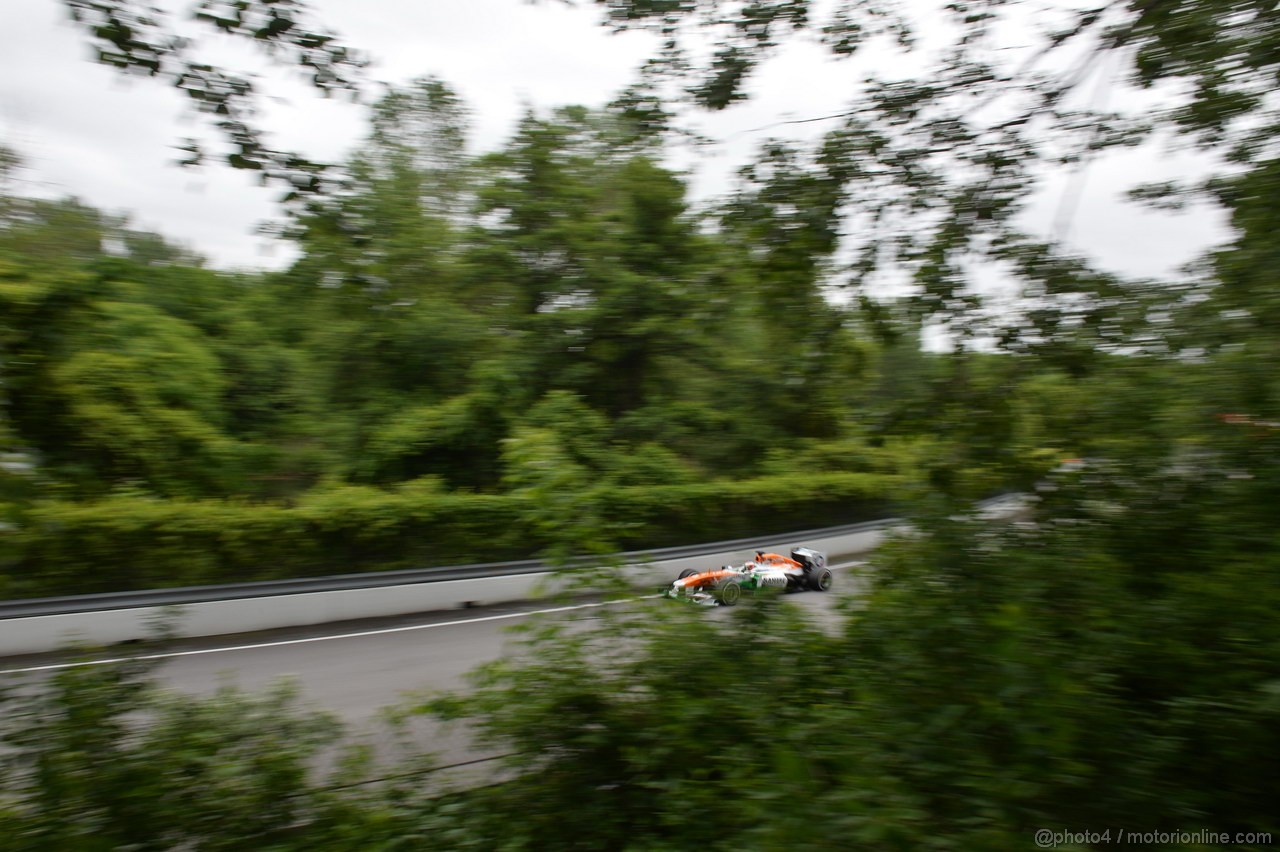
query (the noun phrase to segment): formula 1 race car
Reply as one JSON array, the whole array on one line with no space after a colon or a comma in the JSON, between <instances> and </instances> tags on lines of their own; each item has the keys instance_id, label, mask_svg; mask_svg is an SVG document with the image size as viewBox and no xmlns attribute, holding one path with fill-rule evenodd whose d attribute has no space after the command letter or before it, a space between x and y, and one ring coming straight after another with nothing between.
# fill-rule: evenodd
<instances>
[{"instance_id":1,"label":"formula 1 race car","mask_svg":"<svg viewBox=\"0 0 1280 852\"><path fill-rule=\"evenodd\" d=\"M727 565L717 569L701 571L692 568L684 570L665 593L666 597L710 605L734 606L745 592L757 592L768 589L787 591L806 589L825 591L831 587L833 578L831 570L827 567L825 554L808 548L794 548L790 557L757 551L755 559L740 566Z\"/></svg>"}]
</instances>

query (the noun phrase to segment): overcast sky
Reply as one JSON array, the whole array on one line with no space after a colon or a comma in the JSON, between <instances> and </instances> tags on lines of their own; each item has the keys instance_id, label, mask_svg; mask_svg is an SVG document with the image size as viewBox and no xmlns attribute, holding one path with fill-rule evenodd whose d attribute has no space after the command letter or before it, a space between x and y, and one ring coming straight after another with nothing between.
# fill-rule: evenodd
<instances>
[{"instance_id":1,"label":"overcast sky","mask_svg":"<svg viewBox=\"0 0 1280 852\"><path fill-rule=\"evenodd\" d=\"M89 46L68 20L61 0L9 0L0 29L0 141L16 149L28 161L22 189L46 195L73 195L104 210L129 213L136 227L155 230L202 253L220 267L280 267L292 257L291 248L254 235L255 225L274 216L277 190L258 188L252 176L217 167L192 170L175 167L177 141L197 133L179 95L148 80L131 80L89 60ZM521 0L322 0L312 3L322 21L375 58L374 78L398 84L429 73L450 82L473 110L473 148L486 151L502 144L526 106L545 108L566 104L602 105L624 87L655 44L648 34L613 34L599 26L595 8ZM1220 217L1206 210L1178 217L1144 212L1115 199L1134 180L1156 180L1194 168L1196 160L1146 148L1090 165L1070 232L1071 241L1110 268L1134 275L1164 275L1226 236ZM705 130L724 142L697 156L678 156L676 162L689 170L693 197L701 200L727 190L728 176L768 134L812 139L825 128L819 123L751 131L784 120L839 112L865 68L832 60L811 45L799 44L773 60L755 83L753 100L704 121ZM276 146L297 149L315 159L338 160L365 134L365 114L358 106L319 99L282 72L272 70L236 44L212 43L219 60L257 65L274 95L263 120ZM1051 184L1028 216L1028 227L1048 236L1063 196L1063 180Z\"/></svg>"}]
</instances>

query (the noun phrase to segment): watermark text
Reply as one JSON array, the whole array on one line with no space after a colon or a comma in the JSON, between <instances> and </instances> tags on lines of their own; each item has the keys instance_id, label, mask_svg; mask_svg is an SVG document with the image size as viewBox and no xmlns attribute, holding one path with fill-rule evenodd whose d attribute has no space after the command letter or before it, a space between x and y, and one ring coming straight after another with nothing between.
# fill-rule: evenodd
<instances>
[{"instance_id":1,"label":"watermark text","mask_svg":"<svg viewBox=\"0 0 1280 852\"><path fill-rule=\"evenodd\" d=\"M1036 847L1050 849L1062 847L1141 844L1146 845L1234 845L1238 844L1269 845L1273 842L1271 832L1221 832L1209 830L1139 831L1120 828L1108 828L1098 831L1093 830L1075 831L1040 829L1035 832L1034 838Z\"/></svg>"}]
</instances>

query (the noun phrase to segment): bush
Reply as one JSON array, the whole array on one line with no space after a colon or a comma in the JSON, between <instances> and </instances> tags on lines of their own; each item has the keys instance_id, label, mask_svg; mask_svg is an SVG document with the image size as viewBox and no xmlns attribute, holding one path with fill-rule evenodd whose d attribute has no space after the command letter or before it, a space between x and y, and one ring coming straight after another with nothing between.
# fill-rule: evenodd
<instances>
[{"instance_id":1,"label":"bush","mask_svg":"<svg viewBox=\"0 0 1280 852\"><path fill-rule=\"evenodd\" d=\"M118 591L289 578L529 558L567 543L550 540L562 532L541 522L545 508L535 495L442 494L425 487L390 492L366 487L343 486L316 490L296 506L261 505L224 501L167 500L130 494L86 503L47 501L28 506L8 536L11 555L0 585L0 596L8 598ZM620 549L641 549L812 528L882 516L897 482L893 478L868 474L823 474L653 487L598 487L574 496L595 529L592 538Z\"/></svg>"},{"instance_id":2,"label":"bush","mask_svg":"<svg viewBox=\"0 0 1280 852\"><path fill-rule=\"evenodd\" d=\"M775 476L741 481L721 480L692 485L608 489L598 492L599 511L611 529L616 530L616 542L627 550L725 540L822 527L888 516L892 510L891 496L902 484L894 477L870 474L827 473L823 474Z\"/></svg>"}]
</instances>

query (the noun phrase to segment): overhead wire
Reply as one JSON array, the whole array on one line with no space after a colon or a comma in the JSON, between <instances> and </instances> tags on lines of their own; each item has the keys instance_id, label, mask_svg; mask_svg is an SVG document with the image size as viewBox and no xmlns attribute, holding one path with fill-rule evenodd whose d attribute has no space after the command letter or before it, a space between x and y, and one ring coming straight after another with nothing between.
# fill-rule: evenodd
<instances>
[{"instance_id":1,"label":"overhead wire","mask_svg":"<svg viewBox=\"0 0 1280 852\"><path fill-rule=\"evenodd\" d=\"M286 798L296 798L308 795L312 792L329 793L387 782L427 776L443 771L487 763L521 755L527 752L512 752L467 760L454 763L428 766L406 772L364 779L357 781L323 786L313 791L288 794Z\"/></svg>"},{"instance_id":2,"label":"overhead wire","mask_svg":"<svg viewBox=\"0 0 1280 852\"><path fill-rule=\"evenodd\" d=\"M1101 129L1095 125L1085 150L1074 164L1059 201L1058 208L1051 227L1051 238L1057 242L1065 242L1082 199L1090 165L1096 160L1097 154L1093 144L1101 135ZM1113 58L1114 50L1101 51L1101 57L1097 80L1088 107L1089 112L1101 118L1100 114L1105 111L1111 86L1114 79ZM1097 57L1100 51L1096 48L1091 57Z\"/></svg>"},{"instance_id":3,"label":"overhead wire","mask_svg":"<svg viewBox=\"0 0 1280 852\"><path fill-rule=\"evenodd\" d=\"M1087 31L1104 19L1105 11L1115 4L1108 4L1093 10L1091 19L1080 23L1067 37L1051 40L1028 56L1011 74L1003 78L1000 82L1009 83L1025 76L1043 59L1063 44ZM812 123L850 117L857 114L862 110L852 109L813 117L781 120L753 128L737 131L727 136L724 141L728 141L744 135L766 131L779 127ZM968 114L975 113L988 106L1003 94L1003 90L997 89L987 94L981 101L966 110ZM1148 0L1148 5L1156 5L1163 0ZM1105 43L1101 38L1095 51ZM1074 87L1078 82L1068 84L1066 88Z\"/></svg>"}]
</instances>

